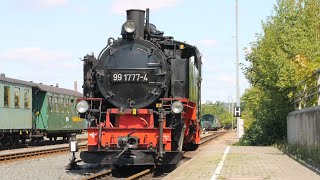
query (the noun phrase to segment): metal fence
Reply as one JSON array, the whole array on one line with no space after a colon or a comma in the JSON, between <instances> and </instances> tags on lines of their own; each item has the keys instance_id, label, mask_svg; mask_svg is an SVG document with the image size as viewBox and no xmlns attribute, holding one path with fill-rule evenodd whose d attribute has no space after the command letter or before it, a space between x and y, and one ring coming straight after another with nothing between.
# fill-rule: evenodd
<instances>
[{"instance_id":1,"label":"metal fence","mask_svg":"<svg viewBox=\"0 0 320 180\"><path fill-rule=\"evenodd\" d=\"M295 90L294 93L294 110L300 110L304 108L315 106L320 106L320 69L318 69L318 70L297 85Z\"/></svg>"}]
</instances>

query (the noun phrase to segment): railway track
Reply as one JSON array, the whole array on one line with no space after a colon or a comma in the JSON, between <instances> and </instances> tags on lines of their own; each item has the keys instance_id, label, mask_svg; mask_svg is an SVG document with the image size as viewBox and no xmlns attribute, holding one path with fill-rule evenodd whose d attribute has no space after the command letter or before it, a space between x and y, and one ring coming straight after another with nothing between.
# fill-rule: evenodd
<instances>
[{"instance_id":1,"label":"railway track","mask_svg":"<svg viewBox=\"0 0 320 180\"><path fill-rule=\"evenodd\" d=\"M140 171L137 173L125 178L127 180L134 180L147 175L154 172L154 170L153 168L150 168ZM112 169L109 169L105 170L87 177L83 178L83 180L90 180L102 178L108 176L112 173ZM201 138L200 145L204 144L211 140L220 136L228 132L229 131L226 131L222 132L214 132L213 134L209 135L206 136Z\"/></svg>"},{"instance_id":2,"label":"railway track","mask_svg":"<svg viewBox=\"0 0 320 180\"><path fill-rule=\"evenodd\" d=\"M138 173L131 176L125 179L128 180L133 180L145 175L146 175L152 172L153 171L150 167L150 169L147 169Z\"/></svg>"},{"instance_id":3,"label":"railway track","mask_svg":"<svg viewBox=\"0 0 320 180\"><path fill-rule=\"evenodd\" d=\"M62 140L57 140L53 141L49 140L41 140L40 142L36 142L34 143L28 142L24 144L21 143L19 144L9 146L5 145L1 145L0 147L0 151L15 150L15 149L28 148L38 147L45 146L56 145L65 144L69 142L70 141ZM81 142L87 141L87 137L80 137L82 138L77 138L79 144Z\"/></svg>"},{"instance_id":4,"label":"railway track","mask_svg":"<svg viewBox=\"0 0 320 180\"><path fill-rule=\"evenodd\" d=\"M67 152L69 151L69 147L58 147L60 148L56 148L41 150L37 150L33 151L23 152L12 153L8 154L0 155L0 163L3 162L8 162L13 160L22 159L28 158L41 156L45 155L54 154L65 152ZM79 149L83 149L87 148L87 145L85 144L81 144L80 146L79 144Z\"/></svg>"},{"instance_id":5,"label":"railway track","mask_svg":"<svg viewBox=\"0 0 320 180\"><path fill-rule=\"evenodd\" d=\"M88 176L82 179L83 180L92 180L102 178L106 176L107 176L112 173L112 169L109 169L102 171L98 173Z\"/></svg>"},{"instance_id":6,"label":"railway track","mask_svg":"<svg viewBox=\"0 0 320 180\"><path fill-rule=\"evenodd\" d=\"M212 134L201 138L200 143L200 145L204 144L209 141L222 135L227 133L229 131L223 131L221 132L215 132Z\"/></svg>"},{"instance_id":7,"label":"railway track","mask_svg":"<svg viewBox=\"0 0 320 180\"><path fill-rule=\"evenodd\" d=\"M100 172L84 178L81 180L92 180L96 179L103 178L110 175L112 173L112 169L107 169L105 170ZM147 168L149 169L146 169L142 171L140 171L137 173L125 178L127 180L133 180L146 175L153 172L154 170L151 168Z\"/></svg>"}]
</instances>

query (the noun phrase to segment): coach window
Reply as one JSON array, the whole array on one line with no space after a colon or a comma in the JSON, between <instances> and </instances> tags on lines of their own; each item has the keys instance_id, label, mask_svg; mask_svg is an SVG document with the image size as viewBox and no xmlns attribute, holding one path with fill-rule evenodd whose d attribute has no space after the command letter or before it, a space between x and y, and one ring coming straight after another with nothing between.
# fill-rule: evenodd
<instances>
[{"instance_id":1,"label":"coach window","mask_svg":"<svg viewBox=\"0 0 320 180\"><path fill-rule=\"evenodd\" d=\"M58 98L59 97L55 97L55 111L58 112L59 112Z\"/></svg>"},{"instance_id":2,"label":"coach window","mask_svg":"<svg viewBox=\"0 0 320 180\"><path fill-rule=\"evenodd\" d=\"M14 104L16 108L19 108L20 106L20 88L15 87L14 90Z\"/></svg>"},{"instance_id":3,"label":"coach window","mask_svg":"<svg viewBox=\"0 0 320 180\"><path fill-rule=\"evenodd\" d=\"M74 113L74 99L71 99L70 102L70 112L73 113Z\"/></svg>"},{"instance_id":4,"label":"coach window","mask_svg":"<svg viewBox=\"0 0 320 180\"><path fill-rule=\"evenodd\" d=\"M4 107L10 107L10 86L4 86Z\"/></svg>"},{"instance_id":5,"label":"coach window","mask_svg":"<svg viewBox=\"0 0 320 180\"><path fill-rule=\"evenodd\" d=\"M65 100L66 113L69 113L70 111L69 105L70 107L69 103L69 99L67 97Z\"/></svg>"},{"instance_id":6,"label":"coach window","mask_svg":"<svg viewBox=\"0 0 320 180\"><path fill-rule=\"evenodd\" d=\"M60 98L60 112L63 113L64 113L64 98Z\"/></svg>"},{"instance_id":7,"label":"coach window","mask_svg":"<svg viewBox=\"0 0 320 180\"><path fill-rule=\"evenodd\" d=\"M26 108L30 108L30 100L29 93L29 89L25 89L24 94L24 107Z\"/></svg>"},{"instance_id":8,"label":"coach window","mask_svg":"<svg viewBox=\"0 0 320 180\"><path fill-rule=\"evenodd\" d=\"M48 96L48 110L49 112L53 112L53 105L52 96Z\"/></svg>"}]
</instances>

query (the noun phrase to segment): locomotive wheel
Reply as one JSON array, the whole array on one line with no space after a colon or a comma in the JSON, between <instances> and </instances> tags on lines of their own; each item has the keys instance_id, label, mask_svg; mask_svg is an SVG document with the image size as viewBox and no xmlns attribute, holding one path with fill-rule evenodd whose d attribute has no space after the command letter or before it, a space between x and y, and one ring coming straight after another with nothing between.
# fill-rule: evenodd
<instances>
[{"instance_id":1,"label":"locomotive wheel","mask_svg":"<svg viewBox=\"0 0 320 180\"><path fill-rule=\"evenodd\" d=\"M4 145L9 147L10 146L12 145L12 138L10 135L9 137L5 137L4 140Z\"/></svg>"},{"instance_id":2,"label":"locomotive wheel","mask_svg":"<svg viewBox=\"0 0 320 180\"><path fill-rule=\"evenodd\" d=\"M13 135L12 142L13 145L18 145L19 143L19 138L16 134L14 137Z\"/></svg>"},{"instance_id":3,"label":"locomotive wheel","mask_svg":"<svg viewBox=\"0 0 320 180\"><path fill-rule=\"evenodd\" d=\"M24 137L22 137L21 142L23 144L27 143L26 142L26 138Z\"/></svg>"}]
</instances>

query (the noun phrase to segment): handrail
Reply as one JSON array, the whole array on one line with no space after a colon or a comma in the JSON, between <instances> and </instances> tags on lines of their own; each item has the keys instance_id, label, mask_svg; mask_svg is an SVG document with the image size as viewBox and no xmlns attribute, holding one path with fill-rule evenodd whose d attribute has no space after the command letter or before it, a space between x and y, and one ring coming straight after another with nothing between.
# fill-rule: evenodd
<instances>
[{"instance_id":1,"label":"handrail","mask_svg":"<svg viewBox=\"0 0 320 180\"><path fill-rule=\"evenodd\" d=\"M294 110L301 110L301 109L313 106L320 106L320 67L319 69L309 76L300 82L298 84L295 88L294 93L294 100L293 102L294 106Z\"/></svg>"}]
</instances>

